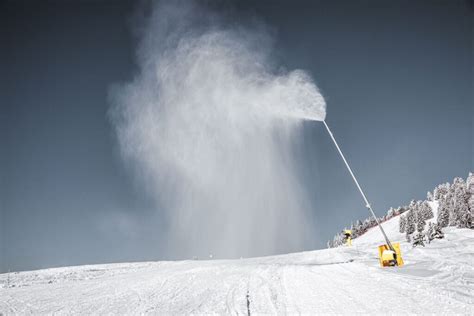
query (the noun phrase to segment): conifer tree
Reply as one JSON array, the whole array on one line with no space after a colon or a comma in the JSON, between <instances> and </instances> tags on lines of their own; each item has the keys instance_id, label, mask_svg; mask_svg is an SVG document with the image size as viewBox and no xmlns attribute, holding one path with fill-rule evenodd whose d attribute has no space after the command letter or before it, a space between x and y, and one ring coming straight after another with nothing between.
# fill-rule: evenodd
<instances>
[{"instance_id":1,"label":"conifer tree","mask_svg":"<svg viewBox=\"0 0 474 316\"><path fill-rule=\"evenodd\" d=\"M444 235L440 226L436 224L434 224L430 222L429 225L426 235L429 244L432 240L436 239L440 239L444 238Z\"/></svg>"},{"instance_id":2,"label":"conifer tree","mask_svg":"<svg viewBox=\"0 0 474 316\"><path fill-rule=\"evenodd\" d=\"M394 210L394 216L397 216L401 214L401 213L400 209L402 208L398 207Z\"/></svg>"},{"instance_id":3,"label":"conifer tree","mask_svg":"<svg viewBox=\"0 0 474 316\"><path fill-rule=\"evenodd\" d=\"M470 212L472 218L474 218L474 175L473 173L469 173L469 175L466 181L466 190L469 197L468 198L468 204Z\"/></svg>"},{"instance_id":4,"label":"conifer tree","mask_svg":"<svg viewBox=\"0 0 474 316\"><path fill-rule=\"evenodd\" d=\"M374 217L370 217L369 221L370 225L370 229L371 228L377 225L377 222Z\"/></svg>"},{"instance_id":5,"label":"conifer tree","mask_svg":"<svg viewBox=\"0 0 474 316\"><path fill-rule=\"evenodd\" d=\"M400 216L399 223L399 232L401 233L405 233L406 229L406 220L405 216Z\"/></svg>"},{"instance_id":6,"label":"conifer tree","mask_svg":"<svg viewBox=\"0 0 474 316\"><path fill-rule=\"evenodd\" d=\"M415 218L415 211L414 209L410 209L407 214L406 217L406 224L405 231L407 235L407 239L408 237L408 236L415 232L416 227Z\"/></svg>"},{"instance_id":7,"label":"conifer tree","mask_svg":"<svg viewBox=\"0 0 474 316\"><path fill-rule=\"evenodd\" d=\"M427 233L426 231L426 235L428 242L428 243L432 243L431 242L434 238L434 224L430 222L428 226Z\"/></svg>"},{"instance_id":8,"label":"conifer tree","mask_svg":"<svg viewBox=\"0 0 474 316\"><path fill-rule=\"evenodd\" d=\"M413 237L412 246L414 247L419 246L423 246L424 248L425 244L424 245L425 234L423 232L419 232Z\"/></svg>"},{"instance_id":9,"label":"conifer tree","mask_svg":"<svg viewBox=\"0 0 474 316\"><path fill-rule=\"evenodd\" d=\"M332 243L333 247L337 247L340 246L344 244L344 237L342 233L337 233L339 234L336 234L334 238Z\"/></svg>"},{"instance_id":10,"label":"conifer tree","mask_svg":"<svg viewBox=\"0 0 474 316\"><path fill-rule=\"evenodd\" d=\"M453 212L454 210L453 217L454 225L459 228L470 228L472 220L471 219L471 215L469 210L467 188L465 183L462 178L455 178L453 185L454 189Z\"/></svg>"},{"instance_id":11,"label":"conifer tree","mask_svg":"<svg viewBox=\"0 0 474 316\"><path fill-rule=\"evenodd\" d=\"M419 233L423 232L426 222L424 215L423 209L423 205L422 201L418 201L416 202L415 211L414 209L415 216L416 228Z\"/></svg>"},{"instance_id":12,"label":"conifer tree","mask_svg":"<svg viewBox=\"0 0 474 316\"><path fill-rule=\"evenodd\" d=\"M439 200L438 212L437 219L437 223L441 228L446 227L449 225L449 210L444 199L440 199L442 200Z\"/></svg>"},{"instance_id":13,"label":"conifer tree","mask_svg":"<svg viewBox=\"0 0 474 316\"><path fill-rule=\"evenodd\" d=\"M403 207L399 207L398 210L399 214L402 214L406 212L407 210L407 206L401 206Z\"/></svg>"},{"instance_id":14,"label":"conifer tree","mask_svg":"<svg viewBox=\"0 0 474 316\"><path fill-rule=\"evenodd\" d=\"M444 183L446 184L441 184L436 187L433 194L434 200L439 200L443 198L447 194L449 186L449 183Z\"/></svg>"},{"instance_id":15,"label":"conifer tree","mask_svg":"<svg viewBox=\"0 0 474 316\"><path fill-rule=\"evenodd\" d=\"M357 236L357 231L358 233L357 226L357 222L355 223L351 223L352 238L356 238Z\"/></svg>"},{"instance_id":16,"label":"conifer tree","mask_svg":"<svg viewBox=\"0 0 474 316\"><path fill-rule=\"evenodd\" d=\"M440 239L444 238L444 232L443 234L442 229L438 224L434 224L433 227L433 238Z\"/></svg>"},{"instance_id":17,"label":"conifer tree","mask_svg":"<svg viewBox=\"0 0 474 316\"><path fill-rule=\"evenodd\" d=\"M361 236L364 232L363 229L363 225L361 221L362 220L357 220L356 223L356 234L357 236Z\"/></svg>"},{"instance_id":18,"label":"conifer tree","mask_svg":"<svg viewBox=\"0 0 474 316\"><path fill-rule=\"evenodd\" d=\"M445 197L446 206L447 206L449 213L449 226L456 226L457 210L455 207L455 194L456 184L455 182L451 185L450 185L447 193ZM454 180L456 181L456 177Z\"/></svg>"},{"instance_id":19,"label":"conifer tree","mask_svg":"<svg viewBox=\"0 0 474 316\"><path fill-rule=\"evenodd\" d=\"M429 191L427 193L427 200L429 201L433 201L433 193Z\"/></svg>"},{"instance_id":20,"label":"conifer tree","mask_svg":"<svg viewBox=\"0 0 474 316\"><path fill-rule=\"evenodd\" d=\"M395 211L393 207L389 207L391 208L387 211L387 220L393 217L394 217L395 213Z\"/></svg>"},{"instance_id":21,"label":"conifer tree","mask_svg":"<svg viewBox=\"0 0 474 316\"><path fill-rule=\"evenodd\" d=\"M370 220L368 218L364 220L363 224L362 228L363 227L364 234L370 227Z\"/></svg>"},{"instance_id":22,"label":"conifer tree","mask_svg":"<svg viewBox=\"0 0 474 316\"><path fill-rule=\"evenodd\" d=\"M422 204L421 208L421 212L424 219L427 220L428 220L434 217L433 211L432 211L431 207L428 202L424 201Z\"/></svg>"}]
</instances>

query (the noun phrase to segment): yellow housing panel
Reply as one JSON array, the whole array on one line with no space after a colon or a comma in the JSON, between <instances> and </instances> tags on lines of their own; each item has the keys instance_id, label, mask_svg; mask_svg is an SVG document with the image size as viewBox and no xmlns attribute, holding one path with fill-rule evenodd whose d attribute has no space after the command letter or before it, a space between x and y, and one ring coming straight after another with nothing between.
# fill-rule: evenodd
<instances>
[{"instance_id":1,"label":"yellow housing panel","mask_svg":"<svg viewBox=\"0 0 474 316\"><path fill-rule=\"evenodd\" d=\"M395 251L396 255L394 259L393 253L390 250L389 246L385 244L378 247L379 255L379 260L382 267L391 266L403 266L404 263L401 255L401 251L400 244L398 243L392 243L392 245Z\"/></svg>"},{"instance_id":2,"label":"yellow housing panel","mask_svg":"<svg viewBox=\"0 0 474 316\"><path fill-rule=\"evenodd\" d=\"M352 246L352 238L350 237L349 236L346 240L346 246Z\"/></svg>"}]
</instances>

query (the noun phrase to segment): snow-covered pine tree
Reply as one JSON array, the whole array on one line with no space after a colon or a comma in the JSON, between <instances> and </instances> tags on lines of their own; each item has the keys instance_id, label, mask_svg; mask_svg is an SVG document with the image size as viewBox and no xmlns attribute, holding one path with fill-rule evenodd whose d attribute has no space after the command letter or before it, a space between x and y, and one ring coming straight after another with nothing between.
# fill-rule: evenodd
<instances>
[{"instance_id":1,"label":"snow-covered pine tree","mask_svg":"<svg viewBox=\"0 0 474 316\"><path fill-rule=\"evenodd\" d=\"M377 222L374 217L370 217L369 219L370 227L371 228L376 226L377 224Z\"/></svg>"},{"instance_id":2,"label":"snow-covered pine tree","mask_svg":"<svg viewBox=\"0 0 474 316\"><path fill-rule=\"evenodd\" d=\"M471 216L472 217L474 218L474 175L473 173L469 173L469 175L466 181L466 189L469 196L468 203Z\"/></svg>"},{"instance_id":3,"label":"snow-covered pine tree","mask_svg":"<svg viewBox=\"0 0 474 316\"><path fill-rule=\"evenodd\" d=\"M423 201L419 200L417 201L416 202L417 211L420 212L421 212L423 203Z\"/></svg>"},{"instance_id":4,"label":"snow-covered pine tree","mask_svg":"<svg viewBox=\"0 0 474 316\"><path fill-rule=\"evenodd\" d=\"M448 193L447 193L445 198L447 207L448 207L449 213L449 226L456 226L457 210L455 207L455 192L457 184L456 183L456 178L455 178L452 185L449 186Z\"/></svg>"},{"instance_id":5,"label":"snow-covered pine tree","mask_svg":"<svg viewBox=\"0 0 474 316\"><path fill-rule=\"evenodd\" d=\"M357 236L357 231L358 233L357 226L357 222L355 223L351 223L352 238L356 238Z\"/></svg>"},{"instance_id":6,"label":"snow-covered pine tree","mask_svg":"<svg viewBox=\"0 0 474 316\"><path fill-rule=\"evenodd\" d=\"M436 239L440 239L444 238L444 235L441 228L438 224L429 223L429 227L427 231L426 236L428 240L429 244L432 240Z\"/></svg>"},{"instance_id":7,"label":"snow-covered pine tree","mask_svg":"<svg viewBox=\"0 0 474 316\"><path fill-rule=\"evenodd\" d=\"M357 236L361 236L364 233L363 228L363 222L362 224L361 220L357 220L356 223L356 234Z\"/></svg>"},{"instance_id":8,"label":"snow-covered pine tree","mask_svg":"<svg viewBox=\"0 0 474 316\"><path fill-rule=\"evenodd\" d=\"M343 245L344 243L344 237L342 233L339 233L335 235L332 243L333 247L337 247Z\"/></svg>"},{"instance_id":9,"label":"snow-covered pine tree","mask_svg":"<svg viewBox=\"0 0 474 316\"><path fill-rule=\"evenodd\" d=\"M440 199L439 202L437 218L437 223L441 228L446 227L449 225L449 209L445 200L444 199Z\"/></svg>"},{"instance_id":10,"label":"snow-covered pine tree","mask_svg":"<svg viewBox=\"0 0 474 316\"><path fill-rule=\"evenodd\" d=\"M418 201L416 202L415 211L414 209L415 213L416 228L419 233L422 233L425 227L426 223L426 222L423 211L423 203L422 201Z\"/></svg>"},{"instance_id":11,"label":"snow-covered pine tree","mask_svg":"<svg viewBox=\"0 0 474 316\"><path fill-rule=\"evenodd\" d=\"M429 201L433 201L434 197L433 199L433 193L429 191L427 193L427 200Z\"/></svg>"},{"instance_id":12,"label":"snow-covered pine tree","mask_svg":"<svg viewBox=\"0 0 474 316\"><path fill-rule=\"evenodd\" d=\"M407 213L406 218L406 223L405 232L407 236L407 241L410 241L410 235L415 232L416 226L415 220L416 218L414 209L410 209Z\"/></svg>"},{"instance_id":13,"label":"snow-covered pine tree","mask_svg":"<svg viewBox=\"0 0 474 316\"><path fill-rule=\"evenodd\" d=\"M426 231L426 236L429 244L430 243L432 243L430 242L434 239L433 235L434 237L434 225L431 221L428 226L427 233Z\"/></svg>"},{"instance_id":14,"label":"snow-covered pine tree","mask_svg":"<svg viewBox=\"0 0 474 316\"><path fill-rule=\"evenodd\" d=\"M449 183L444 183L446 184L441 184L436 187L433 193L433 196L434 200L439 200L446 196L447 193L450 185Z\"/></svg>"},{"instance_id":15,"label":"snow-covered pine tree","mask_svg":"<svg viewBox=\"0 0 474 316\"><path fill-rule=\"evenodd\" d=\"M456 185L455 186L454 199L453 203L455 212L454 215L454 224L459 228L470 228L472 221L471 214L469 210L468 200L469 196L467 193L467 188L466 184L462 178L456 178L455 181Z\"/></svg>"},{"instance_id":16,"label":"snow-covered pine tree","mask_svg":"<svg viewBox=\"0 0 474 316\"><path fill-rule=\"evenodd\" d=\"M362 227L364 232L366 232L370 227L370 220L367 218L366 218L363 223Z\"/></svg>"},{"instance_id":17,"label":"snow-covered pine tree","mask_svg":"<svg viewBox=\"0 0 474 316\"><path fill-rule=\"evenodd\" d=\"M407 206L401 206L403 207L399 207L398 210L399 214L402 214L406 212L407 210Z\"/></svg>"},{"instance_id":18,"label":"snow-covered pine tree","mask_svg":"<svg viewBox=\"0 0 474 316\"><path fill-rule=\"evenodd\" d=\"M386 218L387 220L393 218L395 215L395 211L393 207L389 207L391 208L387 211L387 215Z\"/></svg>"},{"instance_id":19,"label":"snow-covered pine tree","mask_svg":"<svg viewBox=\"0 0 474 316\"><path fill-rule=\"evenodd\" d=\"M428 220L434 217L433 211L432 211L431 207L427 201L424 201L422 204L421 208L421 212L424 219L427 220Z\"/></svg>"},{"instance_id":20,"label":"snow-covered pine tree","mask_svg":"<svg viewBox=\"0 0 474 316\"><path fill-rule=\"evenodd\" d=\"M437 239L441 239L444 238L444 232L443 234L442 229L438 224L434 224L433 227L433 231L434 229L433 235L432 237Z\"/></svg>"},{"instance_id":21,"label":"snow-covered pine tree","mask_svg":"<svg viewBox=\"0 0 474 316\"><path fill-rule=\"evenodd\" d=\"M411 235L409 234L404 235L406 236L406 241L409 243L411 243Z\"/></svg>"},{"instance_id":22,"label":"snow-covered pine tree","mask_svg":"<svg viewBox=\"0 0 474 316\"><path fill-rule=\"evenodd\" d=\"M406 224L407 222L405 216L401 215L399 219L399 232L401 233L405 233L406 229Z\"/></svg>"},{"instance_id":23,"label":"snow-covered pine tree","mask_svg":"<svg viewBox=\"0 0 474 316\"><path fill-rule=\"evenodd\" d=\"M400 207L398 207L394 209L394 216L397 216L401 214L400 211Z\"/></svg>"},{"instance_id":24,"label":"snow-covered pine tree","mask_svg":"<svg viewBox=\"0 0 474 316\"><path fill-rule=\"evenodd\" d=\"M419 246L423 246L424 248L425 244L424 245L425 234L423 232L419 232L413 237L412 246L414 247Z\"/></svg>"}]
</instances>

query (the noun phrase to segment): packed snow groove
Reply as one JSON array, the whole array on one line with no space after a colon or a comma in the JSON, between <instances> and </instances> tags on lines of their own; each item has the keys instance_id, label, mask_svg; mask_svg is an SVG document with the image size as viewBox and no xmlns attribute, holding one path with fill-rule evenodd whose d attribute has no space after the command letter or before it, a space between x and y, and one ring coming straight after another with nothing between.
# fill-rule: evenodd
<instances>
[{"instance_id":1,"label":"packed snow groove","mask_svg":"<svg viewBox=\"0 0 474 316\"><path fill-rule=\"evenodd\" d=\"M275 62L271 56L272 40L261 23L256 22L243 26L190 1L157 2L148 18L144 19L138 53L139 73L132 82L116 86L111 92L111 114L123 155L151 195L156 199L158 212L163 212L167 221L163 239L168 247L166 257L180 258L217 256L226 258L286 252L308 248L315 234L308 218L311 213L308 197L295 171L296 165L291 148L303 119L324 120L326 112L325 100L308 74L301 70L286 71Z\"/></svg>"},{"instance_id":2,"label":"packed snow groove","mask_svg":"<svg viewBox=\"0 0 474 316\"><path fill-rule=\"evenodd\" d=\"M247 290L246 298L247 306L247 315L249 316L251 315L250 308L250 300L249 291Z\"/></svg>"}]
</instances>

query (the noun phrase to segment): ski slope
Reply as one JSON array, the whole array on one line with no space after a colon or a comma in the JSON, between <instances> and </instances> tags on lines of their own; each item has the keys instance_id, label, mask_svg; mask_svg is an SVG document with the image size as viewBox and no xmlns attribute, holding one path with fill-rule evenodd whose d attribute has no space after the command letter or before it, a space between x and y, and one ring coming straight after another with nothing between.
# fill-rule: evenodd
<instances>
[{"instance_id":1,"label":"ski slope","mask_svg":"<svg viewBox=\"0 0 474 316\"><path fill-rule=\"evenodd\" d=\"M65 314L132 314L155 313L190 314L297 314L301 313L334 314L362 313L366 314L397 313L474 314L474 230L450 228L445 229L445 240L435 240L424 248L413 248L404 241L404 236L398 232L398 216L382 224L390 238L401 243L405 266L398 268L381 268L378 263L376 247L382 243L382 236L376 227L354 241L354 246L268 257L234 260L228 260L126 263L69 267L14 273L0 275L0 314L50 313Z\"/></svg>"}]
</instances>

